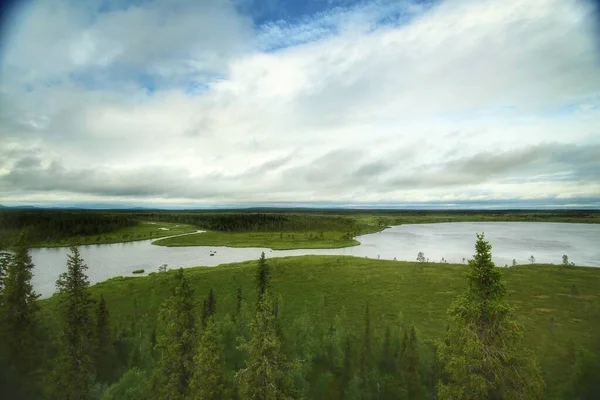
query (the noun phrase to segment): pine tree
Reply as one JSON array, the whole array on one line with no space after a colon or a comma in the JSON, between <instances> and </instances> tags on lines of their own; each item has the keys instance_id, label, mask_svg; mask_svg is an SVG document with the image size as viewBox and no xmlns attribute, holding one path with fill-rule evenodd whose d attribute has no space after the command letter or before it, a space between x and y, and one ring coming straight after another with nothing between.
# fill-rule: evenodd
<instances>
[{"instance_id":1,"label":"pine tree","mask_svg":"<svg viewBox=\"0 0 600 400\"><path fill-rule=\"evenodd\" d=\"M361 350L359 368L359 375L361 395L362 400L371 398L371 379L372 357L372 336L370 318L369 304L367 301L365 309L365 319L364 317L365 328Z\"/></svg>"},{"instance_id":2,"label":"pine tree","mask_svg":"<svg viewBox=\"0 0 600 400\"><path fill-rule=\"evenodd\" d=\"M196 333L195 320L195 307L193 297L194 290L190 286L184 274L183 269L179 269L175 276L175 285L172 292L172 296L165 302L161 310L160 323L162 330L157 339L157 346L161 355L150 382L152 397L159 400L183 400L189 393L189 383L192 373Z\"/></svg>"},{"instance_id":3,"label":"pine tree","mask_svg":"<svg viewBox=\"0 0 600 400\"><path fill-rule=\"evenodd\" d=\"M258 269L256 275L258 294L258 300L257 307L260 303L265 293L268 289L270 284L270 269L267 263L264 252L262 252L259 260L259 264Z\"/></svg>"},{"instance_id":4,"label":"pine tree","mask_svg":"<svg viewBox=\"0 0 600 400\"><path fill-rule=\"evenodd\" d=\"M204 300L202 305L201 324L203 328L206 327L209 318L215 315L216 311L216 299L213 291L211 287L206 299Z\"/></svg>"},{"instance_id":5,"label":"pine tree","mask_svg":"<svg viewBox=\"0 0 600 400\"><path fill-rule=\"evenodd\" d=\"M406 341L403 346L404 350L402 356L402 375L404 384L408 398L418 400L422 398L421 385L421 381L419 371L419 357L416 333L414 326L410 326L406 331L407 333L404 337Z\"/></svg>"},{"instance_id":6,"label":"pine tree","mask_svg":"<svg viewBox=\"0 0 600 400\"><path fill-rule=\"evenodd\" d=\"M236 314L235 312L236 317L239 317L241 315L242 309L243 299L242 292L242 288L240 287L238 287L236 295Z\"/></svg>"},{"instance_id":7,"label":"pine tree","mask_svg":"<svg viewBox=\"0 0 600 400\"><path fill-rule=\"evenodd\" d=\"M109 314L103 294L101 292L97 305L95 319L95 342L94 357L96 368L97 381L108 382L114 374L113 371L114 366L113 362L115 355L115 350L113 345L109 319Z\"/></svg>"},{"instance_id":8,"label":"pine tree","mask_svg":"<svg viewBox=\"0 0 600 400\"><path fill-rule=\"evenodd\" d=\"M399 352L398 339L397 335L392 335L391 329L388 326L385 331L383 344L382 345L379 367L381 384L381 398L385 399L390 398L398 397L400 386L400 379L398 379L398 362Z\"/></svg>"},{"instance_id":9,"label":"pine tree","mask_svg":"<svg viewBox=\"0 0 600 400\"><path fill-rule=\"evenodd\" d=\"M344 349L344 356L340 378L340 399L346 399L351 397L348 392L354 375L354 369L353 356L351 338L347 336Z\"/></svg>"},{"instance_id":10,"label":"pine tree","mask_svg":"<svg viewBox=\"0 0 600 400\"><path fill-rule=\"evenodd\" d=\"M273 302L268 295L269 292L265 292L259 305L255 318L251 324L251 337L249 341L242 343L240 347L247 352L248 356L245 367L236 373L240 384L241 394L243 399L290 399L292 394L291 373L293 366L286 358L282 349L281 341L275 330L275 317L273 311Z\"/></svg>"},{"instance_id":11,"label":"pine tree","mask_svg":"<svg viewBox=\"0 0 600 400\"><path fill-rule=\"evenodd\" d=\"M229 398L225 388L223 351L221 341L221 337L217 330L217 327L212 316L207 319L207 324L201 335L198 347L198 351L194 359L194 372L190 384L191 390L190 399L205 400L219 400Z\"/></svg>"},{"instance_id":12,"label":"pine tree","mask_svg":"<svg viewBox=\"0 0 600 400\"><path fill-rule=\"evenodd\" d=\"M11 254L6 252L0 252L0 311L3 306L3 298L4 284L6 277L7 272L11 259Z\"/></svg>"},{"instance_id":13,"label":"pine tree","mask_svg":"<svg viewBox=\"0 0 600 400\"><path fill-rule=\"evenodd\" d=\"M94 344L92 328L93 324L91 306L93 302L89 290L89 282L85 272L88 268L81 257L77 247L71 247L71 252L68 256L66 273L61 274L56 284L58 290L62 322L61 351L55 371L55 394L57 398L72 400L84 399L89 397L90 386L94 377Z\"/></svg>"},{"instance_id":14,"label":"pine tree","mask_svg":"<svg viewBox=\"0 0 600 400\"><path fill-rule=\"evenodd\" d=\"M438 383L438 399L532 399L541 398L543 386L543 382L540 371L532 354L521 346L522 330L512 317L513 311L505 300L506 288L499 269L494 266L491 257L491 247L482 234L477 236L476 253L469 263L467 276L468 286L466 293L455 300L448 311L450 324L444 341L437 344L439 359L442 364L444 379Z\"/></svg>"},{"instance_id":15,"label":"pine tree","mask_svg":"<svg viewBox=\"0 0 600 400\"><path fill-rule=\"evenodd\" d=\"M5 254L2 258L2 269L5 274L3 278L0 305L0 327L3 339L2 345L6 347L8 362L12 369L12 373L20 378L20 382L14 382L18 386L26 384L29 374L34 370L36 342L35 335L38 324L37 313L39 307L37 303L38 295L34 292L31 281L33 275L32 271L34 267L26 246L26 239L23 233L16 242L14 255Z\"/></svg>"}]
</instances>

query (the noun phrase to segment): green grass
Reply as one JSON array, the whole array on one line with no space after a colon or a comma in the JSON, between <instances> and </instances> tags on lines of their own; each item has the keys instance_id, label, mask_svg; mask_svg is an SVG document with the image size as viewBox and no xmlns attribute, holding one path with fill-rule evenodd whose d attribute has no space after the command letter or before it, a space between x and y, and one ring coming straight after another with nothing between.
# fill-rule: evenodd
<instances>
[{"instance_id":1,"label":"green grass","mask_svg":"<svg viewBox=\"0 0 600 400\"><path fill-rule=\"evenodd\" d=\"M190 225L165 222L158 222L140 221L137 225L120 229L99 235L79 236L50 241L45 241L37 243L31 247L59 247L70 246L78 243L81 245L118 243L150 239L186 233L194 232L198 229Z\"/></svg>"},{"instance_id":2,"label":"green grass","mask_svg":"<svg viewBox=\"0 0 600 400\"><path fill-rule=\"evenodd\" d=\"M445 330L447 308L456 295L462 292L466 287L465 265L403 262L336 256L302 256L270 259L273 291L283 297L282 316L285 328L305 310L314 311L322 300L326 316L329 320L344 310L348 328L360 333L365 302L369 300L373 326L380 332L402 313L404 321L414 323L422 340L442 338ZM517 309L517 318L524 325L524 342L535 350L543 370L547 386L545 398L556 398L567 377L568 353L571 345L580 345L598 353L598 334L600 330L600 269L577 267L561 268L551 265L527 265L505 270L505 277L510 294L509 300ZM128 326L133 315L148 315L154 322L160 305L169 295L173 273L153 273L146 277L114 278L91 287L95 296L103 292L113 319L115 326ZM241 286L248 307L252 307L256 299L254 275L257 261L224 265L214 268L193 268L184 270L195 289L198 302L213 288L217 299L218 316L234 312L236 289ZM43 315L54 321L56 298L42 301ZM573 284L577 289L578 295L572 294Z\"/></svg>"},{"instance_id":3,"label":"green grass","mask_svg":"<svg viewBox=\"0 0 600 400\"><path fill-rule=\"evenodd\" d=\"M429 211L413 212L409 211L401 212L378 212L349 214L359 223L373 225L390 225L413 224L459 222L538 222L583 223L600 223L600 212L593 210L586 212L571 213L564 211L551 212L549 211L533 211L529 212L519 211L491 211L465 211L467 212L455 211L448 212L440 211Z\"/></svg>"},{"instance_id":4,"label":"green grass","mask_svg":"<svg viewBox=\"0 0 600 400\"><path fill-rule=\"evenodd\" d=\"M164 239L154 242L155 245L172 247L177 246L218 246L241 247L264 247L276 250L301 249L339 248L359 245L361 243L345 232L334 231L316 232L231 232L207 231L207 232L196 234ZM374 227L365 227L359 234L377 232L383 229L382 227Z\"/></svg>"}]
</instances>

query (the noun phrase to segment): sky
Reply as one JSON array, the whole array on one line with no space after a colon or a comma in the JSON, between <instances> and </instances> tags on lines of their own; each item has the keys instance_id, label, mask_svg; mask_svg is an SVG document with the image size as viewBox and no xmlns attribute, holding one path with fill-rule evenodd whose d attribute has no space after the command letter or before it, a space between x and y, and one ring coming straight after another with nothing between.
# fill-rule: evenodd
<instances>
[{"instance_id":1,"label":"sky","mask_svg":"<svg viewBox=\"0 0 600 400\"><path fill-rule=\"evenodd\" d=\"M600 9L597 2L578 0L450 0L442 1L248 0L29 0L4 10L0 44L0 205L112 205L196 207L290 204L431 207L600 207Z\"/></svg>"}]
</instances>

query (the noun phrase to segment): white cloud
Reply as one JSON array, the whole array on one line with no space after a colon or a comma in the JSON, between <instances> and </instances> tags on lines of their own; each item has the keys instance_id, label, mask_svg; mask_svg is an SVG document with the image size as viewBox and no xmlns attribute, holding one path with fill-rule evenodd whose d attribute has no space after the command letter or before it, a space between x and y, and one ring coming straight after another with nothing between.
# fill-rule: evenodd
<instances>
[{"instance_id":1,"label":"white cloud","mask_svg":"<svg viewBox=\"0 0 600 400\"><path fill-rule=\"evenodd\" d=\"M6 161L0 165L0 202L23 198L122 199L177 202L192 201L421 201L516 198L599 197L600 164L572 154L600 146L600 61L591 12L585 3L573 0L473 1L448 1L431 8L383 3L333 10L297 25L281 22L256 29L227 2L197 2L193 9L183 9L162 1L94 16L63 5L50 12L50 2L36 2L16 29L2 58L0 104L0 144ZM400 24L371 29L382 14L406 10ZM40 164L18 170L15 165L26 156L13 149L29 147ZM143 74L151 75L159 87L151 94L137 82ZM188 94L188 86L196 80L206 86L200 93ZM504 168L503 160L518 160L520 167ZM278 43L292 46L268 53L260 49L276 47ZM68 78L75 72L94 84ZM484 164L488 157L498 163Z\"/></svg>"}]
</instances>

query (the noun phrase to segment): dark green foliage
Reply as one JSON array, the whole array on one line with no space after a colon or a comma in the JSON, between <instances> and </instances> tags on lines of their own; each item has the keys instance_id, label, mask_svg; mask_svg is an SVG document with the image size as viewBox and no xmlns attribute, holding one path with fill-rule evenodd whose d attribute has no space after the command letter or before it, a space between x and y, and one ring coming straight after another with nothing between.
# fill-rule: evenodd
<instances>
[{"instance_id":1,"label":"dark green foliage","mask_svg":"<svg viewBox=\"0 0 600 400\"><path fill-rule=\"evenodd\" d=\"M197 353L194 359L194 369L190 385L191 390L189 399L206 400L219 400L229 398L229 394L225 387L226 381L224 374L224 369L223 350L221 341L222 339L212 316L210 316L207 321L206 327L200 336Z\"/></svg>"},{"instance_id":2,"label":"dark green foliage","mask_svg":"<svg viewBox=\"0 0 600 400\"><path fill-rule=\"evenodd\" d=\"M244 368L237 372L242 398L247 399L287 399L292 398L292 376L293 364L287 360L283 351L281 342L276 332L275 325L275 318L273 310L273 302L267 292L259 303L255 318L250 327L250 339L240 345L241 349L247 352L248 358Z\"/></svg>"},{"instance_id":3,"label":"dark green foliage","mask_svg":"<svg viewBox=\"0 0 600 400\"><path fill-rule=\"evenodd\" d=\"M140 269L132 271L133 274L141 274L145 272L145 270L143 269Z\"/></svg>"},{"instance_id":4,"label":"dark green foliage","mask_svg":"<svg viewBox=\"0 0 600 400\"><path fill-rule=\"evenodd\" d=\"M572 362L569 386L565 397L570 399L585 400L595 400L600 398L600 381L598 378L600 375L600 357L591 352L586 349L580 347L576 349L572 348Z\"/></svg>"},{"instance_id":5,"label":"dark green foliage","mask_svg":"<svg viewBox=\"0 0 600 400\"><path fill-rule=\"evenodd\" d=\"M351 385L354 375L355 368L354 363L354 357L352 343L351 338L347 336L344 348L344 356L340 378L340 399L344 399L351 398L350 389Z\"/></svg>"},{"instance_id":6,"label":"dark green foliage","mask_svg":"<svg viewBox=\"0 0 600 400\"><path fill-rule=\"evenodd\" d=\"M256 273L256 277L258 294L258 305L262 300L262 298L269 287L270 281L270 269L267 263L264 252L262 252L259 261L259 265ZM277 310L274 311L277 312Z\"/></svg>"},{"instance_id":7,"label":"dark green foliage","mask_svg":"<svg viewBox=\"0 0 600 400\"><path fill-rule=\"evenodd\" d=\"M571 295L576 296L580 295L579 294L579 291L576 285L572 283L570 291Z\"/></svg>"},{"instance_id":8,"label":"dark green foliage","mask_svg":"<svg viewBox=\"0 0 600 400\"><path fill-rule=\"evenodd\" d=\"M370 399L372 391L371 383L372 367L372 334L369 307L369 303L367 302L365 307L364 328L364 332L362 340L359 364L359 373L358 377L359 381L361 395L361 399Z\"/></svg>"},{"instance_id":9,"label":"dark green foliage","mask_svg":"<svg viewBox=\"0 0 600 400\"><path fill-rule=\"evenodd\" d=\"M136 368L127 371L121 376L120 380L107 388L102 397L102 400L139 400L146 399L146 391L148 383L147 375L142 371Z\"/></svg>"},{"instance_id":10,"label":"dark green foliage","mask_svg":"<svg viewBox=\"0 0 600 400\"><path fill-rule=\"evenodd\" d=\"M381 352L379 367L379 372L381 384L380 386L381 398L387 399L388 398L400 397L403 393L402 376L400 369L401 364L400 355L400 341L398 329L391 330L388 325L385 331Z\"/></svg>"},{"instance_id":11,"label":"dark green foliage","mask_svg":"<svg viewBox=\"0 0 600 400\"><path fill-rule=\"evenodd\" d=\"M14 240L20 231L27 231L27 243L32 244L52 240L84 235L97 235L113 231L120 228L136 225L138 223L128 215L90 211L67 211L45 210L6 210L0 212L0 242Z\"/></svg>"},{"instance_id":12,"label":"dark green foliage","mask_svg":"<svg viewBox=\"0 0 600 400\"><path fill-rule=\"evenodd\" d=\"M401 363L402 379L408 398L418 400L422 398L421 379L419 371L419 353L416 332L414 326L410 326L405 331Z\"/></svg>"},{"instance_id":13,"label":"dark green foliage","mask_svg":"<svg viewBox=\"0 0 600 400\"><path fill-rule=\"evenodd\" d=\"M115 362L115 350L110 325L109 314L103 294L101 292L97 304L95 318L95 342L94 357L96 369L96 376L98 381L103 382L109 382L114 375Z\"/></svg>"},{"instance_id":14,"label":"dark green foliage","mask_svg":"<svg viewBox=\"0 0 600 400\"><path fill-rule=\"evenodd\" d=\"M11 258L11 254L6 252L0 252L0 307L2 307L2 295L4 287L4 283L6 276L7 271Z\"/></svg>"},{"instance_id":15,"label":"dark green foliage","mask_svg":"<svg viewBox=\"0 0 600 400\"><path fill-rule=\"evenodd\" d=\"M506 289L501 277L501 271L494 266L491 257L491 245L485 241L483 235L477 235L476 253L469 263L467 278L468 282L467 292L456 299L449 309L450 324L444 342L439 343L438 354L444 368L444 379L438 383L438 395L440 399L455 399L468 397L474 399L530 399L541 398L543 383L539 369L533 355L520 345L522 330L512 318L512 309L505 300Z\"/></svg>"},{"instance_id":16,"label":"dark green foliage","mask_svg":"<svg viewBox=\"0 0 600 400\"><path fill-rule=\"evenodd\" d=\"M55 398L74 400L84 399L89 397L90 386L95 376L94 357L94 343L92 309L93 302L89 290L89 282L85 273L87 269L77 247L71 247L71 252L68 256L66 273L61 274L56 284L60 303L62 330L60 341L60 354L55 367Z\"/></svg>"},{"instance_id":17,"label":"dark green foliage","mask_svg":"<svg viewBox=\"0 0 600 400\"><path fill-rule=\"evenodd\" d=\"M238 287L236 295L236 310L235 315L238 316L241 314L242 308L243 297L242 294L242 288L240 287Z\"/></svg>"},{"instance_id":18,"label":"dark green foliage","mask_svg":"<svg viewBox=\"0 0 600 400\"><path fill-rule=\"evenodd\" d=\"M146 212L133 214L134 217L141 219L191 224L203 229L228 232L279 232L281 237L283 232L306 231L324 231L328 230L345 231L360 231L362 225L350 217L331 215L318 215L283 213L230 212L164 212Z\"/></svg>"},{"instance_id":19,"label":"dark green foliage","mask_svg":"<svg viewBox=\"0 0 600 400\"><path fill-rule=\"evenodd\" d=\"M183 270L179 269L175 276L175 285L172 292L172 296L162 306L160 317L160 325L161 331L157 339L160 358L151 378L151 392L153 397L158 400L173 400L184 399L189 393L189 384L194 366L193 360L196 338L195 306L193 297L194 291L190 286Z\"/></svg>"},{"instance_id":20,"label":"dark green foliage","mask_svg":"<svg viewBox=\"0 0 600 400\"><path fill-rule=\"evenodd\" d=\"M213 292L212 287L209 291L207 298L203 301L202 305L201 324L203 328L207 326L207 321L213 316L215 315L216 311L216 299Z\"/></svg>"},{"instance_id":21,"label":"dark green foliage","mask_svg":"<svg viewBox=\"0 0 600 400\"><path fill-rule=\"evenodd\" d=\"M139 219L191 224L203 229L231 232L278 232L282 237L284 232L304 231L315 232L324 231L359 232L365 227L360 219L369 219L371 224L381 226L411 223L423 223L473 221L541 221L564 222L587 222L592 223L600 221L600 213L595 210L454 210L374 210L330 209L321 209L317 212L313 209L264 209L262 210L198 211L172 211L136 212L129 215Z\"/></svg>"},{"instance_id":22,"label":"dark green foliage","mask_svg":"<svg viewBox=\"0 0 600 400\"><path fill-rule=\"evenodd\" d=\"M6 359L0 362L8 364L5 377L0 376L0 379L7 379L8 387L23 394L27 391L31 374L34 370L36 365L35 354L37 345L36 334L38 326L38 319L37 315L39 307L37 303L38 296L33 290L31 282L34 265L27 250L25 236L21 235L15 246L15 252L12 256L5 254L2 258L3 286L0 295L0 332L3 338L0 344Z\"/></svg>"}]
</instances>

